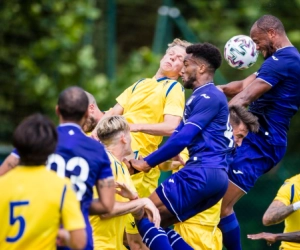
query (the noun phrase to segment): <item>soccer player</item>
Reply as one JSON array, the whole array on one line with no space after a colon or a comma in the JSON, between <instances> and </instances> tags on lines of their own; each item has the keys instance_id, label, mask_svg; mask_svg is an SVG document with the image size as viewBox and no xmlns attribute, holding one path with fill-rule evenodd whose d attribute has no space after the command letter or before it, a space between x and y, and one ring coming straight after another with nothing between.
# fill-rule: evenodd
<instances>
[{"instance_id":1,"label":"soccer player","mask_svg":"<svg viewBox=\"0 0 300 250\"><path fill-rule=\"evenodd\" d=\"M81 209L85 219L88 238L87 249L93 249L92 230L89 221L88 214L98 214L110 212L114 205L114 200L115 189L114 180L110 166L110 162L103 146L98 142L86 136L81 129L88 114L88 98L84 90L78 87L69 87L60 93L56 108L56 112L59 117L60 124L57 129L59 138L55 153L49 156L47 167L57 172L60 177L66 177L70 179L76 191L77 198L81 204ZM93 186L95 185L98 193L99 199L92 202L93 196Z\"/></svg>"},{"instance_id":2,"label":"soccer player","mask_svg":"<svg viewBox=\"0 0 300 250\"><path fill-rule=\"evenodd\" d=\"M99 109L99 108L96 101L94 96L88 92L86 90L85 92L89 100L88 111L88 116L85 122L82 127L83 131L89 136L97 124L101 119L105 113Z\"/></svg>"},{"instance_id":3,"label":"soccer player","mask_svg":"<svg viewBox=\"0 0 300 250\"><path fill-rule=\"evenodd\" d=\"M83 249L86 244L85 222L81 212L80 207L70 183L69 180L60 178L53 172L47 170L45 165L48 156L54 152L58 140L58 136L54 124L46 117L39 114L35 114L26 118L16 129L13 135L13 144L18 151L20 158L20 165L5 175L0 177L0 189L2 190L0 198L0 222L1 226L0 235L0 243L1 249L35 249L54 250L56 246L56 239L60 226L61 222L65 230L61 229L59 233L61 240L73 249Z\"/></svg>"},{"instance_id":4,"label":"soccer player","mask_svg":"<svg viewBox=\"0 0 300 250\"><path fill-rule=\"evenodd\" d=\"M181 84L177 81L183 66L183 60L186 54L185 50L189 43L176 38L169 46L165 54L160 62L160 66L154 77L141 79L125 90L122 94L117 97L117 104L111 110L107 112L107 115L123 115L130 124L132 140L132 148L135 159L139 155L144 157L157 149L162 140L163 136L167 136L171 135L182 119L184 104L184 90ZM158 184L160 172L157 167L152 169L147 173L141 172L131 176L140 197L148 197L154 191ZM93 133L96 133L96 128Z\"/></svg>"},{"instance_id":5,"label":"soccer player","mask_svg":"<svg viewBox=\"0 0 300 250\"><path fill-rule=\"evenodd\" d=\"M139 199L127 168L122 162L123 158L127 155L131 153L131 139L129 126L124 117L120 116L111 116L103 119L99 123L97 132L99 140L104 144L111 162L111 166L118 186L127 185L131 191L129 193L129 197L125 198L117 192L114 208L111 212L100 216L90 216L90 220L92 227L95 250L100 249L106 250L113 249L126 249L123 245L123 237L125 228L125 224L129 221L134 224L134 219L131 214L132 213L139 219L144 213L145 208L156 224L159 225L160 219L159 213L157 209L150 199L146 198ZM140 237L137 229L135 226L133 231L126 229L130 244L131 241L136 235Z\"/></svg>"},{"instance_id":6,"label":"soccer player","mask_svg":"<svg viewBox=\"0 0 300 250\"><path fill-rule=\"evenodd\" d=\"M241 249L240 235L240 230L238 222L233 209L234 204L251 189L258 178L271 169L282 159L285 153L287 144L287 133L291 119L298 109L300 104L300 56L298 51L290 42L286 35L284 27L281 21L277 18L271 15L264 15L255 22L251 28L250 35L257 47L265 59L257 73L251 75L245 79L240 81L236 81L223 85L219 86L228 97L234 96L229 103L231 105L238 105L249 106L249 111L259 118L260 129L258 133L254 134L250 132L244 140L242 145L238 148L228 173L230 182L228 189L223 199L221 215L222 218L219 226L223 233L223 243L228 250L237 250Z\"/></svg>"},{"instance_id":7,"label":"soccer player","mask_svg":"<svg viewBox=\"0 0 300 250\"><path fill-rule=\"evenodd\" d=\"M220 220L221 205L222 199L217 204L206 210L183 222L176 223L174 226L174 230L179 233L184 240L191 246L196 250L222 250L222 234L220 230L217 226ZM247 135L249 131L256 133L259 128L258 119L254 115L247 111L244 107L240 106L229 106L230 118L230 124L232 125L233 131L234 141L236 146L241 146L243 138ZM187 161L189 157L186 148L180 154L184 161ZM178 166L180 170L183 166ZM174 171L177 172L178 168Z\"/></svg>"},{"instance_id":8,"label":"soccer player","mask_svg":"<svg viewBox=\"0 0 300 250\"><path fill-rule=\"evenodd\" d=\"M259 239L266 239L270 245L278 240L282 240L281 244L280 249L285 249L289 250L300 249L300 236L299 238L300 225L299 221L300 217L300 176L299 174L289 179L286 180L279 190L275 198L265 213L263 217L263 224L266 226L277 224L283 222L284 220L285 224L284 234L276 235L263 233L252 235L248 235L248 238L256 240ZM286 235L285 233L292 233L293 238L288 236L292 235ZM274 238L270 241L270 236ZM299 233L295 233L296 230Z\"/></svg>"},{"instance_id":9,"label":"soccer player","mask_svg":"<svg viewBox=\"0 0 300 250\"><path fill-rule=\"evenodd\" d=\"M224 94L216 88L213 82L214 74L217 68L221 65L222 59L220 51L213 45L208 43L190 45L186 50L187 55L184 60L184 65L182 73L182 79L184 83L184 87L192 89L193 93L186 103L183 120L173 134L163 146L142 160L130 160L130 164L139 171L148 171L153 167L177 155L187 146L190 157L185 166L167 179L151 194L150 198L160 211L162 222L162 227L165 228L179 221L184 221L198 213L201 212L214 205L221 199L227 190L228 182L227 170L233 149L234 143L232 133L232 128L229 123L229 113L227 100ZM148 222L147 218L144 218L137 223L139 231L142 236L145 243L150 249L154 249L159 245L167 244L164 240L164 235L161 231L153 229L153 223ZM167 229L168 233L168 237L170 242L175 235ZM177 244L177 242L171 243L173 249Z\"/></svg>"}]
</instances>

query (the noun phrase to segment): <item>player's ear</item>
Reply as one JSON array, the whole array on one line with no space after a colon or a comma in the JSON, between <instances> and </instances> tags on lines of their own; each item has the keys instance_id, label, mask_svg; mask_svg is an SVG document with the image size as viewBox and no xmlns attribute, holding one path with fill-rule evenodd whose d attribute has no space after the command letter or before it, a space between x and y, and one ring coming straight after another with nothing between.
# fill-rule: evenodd
<instances>
[{"instance_id":1,"label":"player's ear","mask_svg":"<svg viewBox=\"0 0 300 250\"><path fill-rule=\"evenodd\" d=\"M58 105L56 105L55 110L56 115L59 116L60 116L60 113Z\"/></svg>"}]
</instances>

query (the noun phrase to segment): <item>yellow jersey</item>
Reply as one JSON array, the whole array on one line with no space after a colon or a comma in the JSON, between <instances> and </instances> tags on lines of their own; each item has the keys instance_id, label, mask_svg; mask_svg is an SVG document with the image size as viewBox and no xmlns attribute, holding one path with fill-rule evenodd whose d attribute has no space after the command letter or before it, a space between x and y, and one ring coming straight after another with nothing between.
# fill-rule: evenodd
<instances>
[{"instance_id":1,"label":"yellow jersey","mask_svg":"<svg viewBox=\"0 0 300 250\"><path fill-rule=\"evenodd\" d=\"M129 123L138 124L154 124L163 122L164 118L164 115L170 115L182 117L184 108L184 89L179 82L164 77L159 79L153 78L146 78L138 81L124 91L116 100L124 109L123 115ZM151 135L139 132L131 133L132 140L131 144L134 154L143 156L144 157L157 150L158 146L162 141L163 137ZM147 197L154 191L158 184L160 173L159 169L157 167L152 169L147 173L142 172L131 176L140 197Z\"/></svg>"},{"instance_id":2,"label":"yellow jersey","mask_svg":"<svg viewBox=\"0 0 300 250\"><path fill-rule=\"evenodd\" d=\"M278 191L278 192L274 200L280 201L281 202L288 206L296 202L300 201L300 175L298 174L289 179L287 179ZM300 210L297 210L288 216L285 220L285 224L284 233L287 233L296 231L300 231L300 225L299 221L300 217ZM289 250L293 250L300 249L300 243L286 242L282 241L281 244L280 248Z\"/></svg>"},{"instance_id":3,"label":"yellow jersey","mask_svg":"<svg viewBox=\"0 0 300 250\"><path fill-rule=\"evenodd\" d=\"M210 208L198 214L183 222L176 223L174 226L174 230L178 232L185 241L196 250L222 250L222 234L220 230L217 226L220 220L221 205L222 201L221 199L219 202ZM180 154L184 161L187 161L189 157L186 147ZM176 172L184 166L181 166L178 170L174 170L173 172Z\"/></svg>"},{"instance_id":4,"label":"yellow jersey","mask_svg":"<svg viewBox=\"0 0 300 250\"><path fill-rule=\"evenodd\" d=\"M15 249L56 250L56 239L61 223L65 229L69 231L81 229L85 229L85 224L83 216L80 209L80 205L76 198L75 192L71 188L70 180L59 178L55 172L47 170L45 166L19 166L14 169L5 175L0 177L0 190L2 190L0 198L0 223L1 227L0 234L0 246L1 250L7 249L11 250Z\"/></svg>"},{"instance_id":5,"label":"yellow jersey","mask_svg":"<svg viewBox=\"0 0 300 250\"><path fill-rule=\"evenodd\" d=\"M126 249L123 243L123 237L126 223L129 221L127 217L131 214L119 216L107 219L102 219L98 216L91 216L89 217L93 232L94 248L96 250L121 250ZM129 185L134 191L136 191L127 168L123 163L119 161L108 151L108 155L111 162L111 167L116 181L121 183L125 183ZM115 200L119 202L126 202L129 200L117 194L116 193ZM98 198L97 192L94 186L94 198Z\"/></svg>"}]
</instances>

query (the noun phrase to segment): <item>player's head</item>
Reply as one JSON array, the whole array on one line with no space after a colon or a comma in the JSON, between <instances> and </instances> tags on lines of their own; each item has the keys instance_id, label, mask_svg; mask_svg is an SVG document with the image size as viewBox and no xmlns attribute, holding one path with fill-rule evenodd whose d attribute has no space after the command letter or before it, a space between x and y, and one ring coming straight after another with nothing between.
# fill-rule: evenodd
<instances>
[{"instance_id":1,"label":"player's head","mask_svg":"<svg viewBox=\"0 0 300 250\"><path fill-rule=\"evenodd\" d=\"M235 145L239 146L241 145L243 140L247 135L249 131L254 133L258 132L259 128L258 118L247 110L247 109L242 106L234 105L233 105L229 107L230 115L230 123L233 129L233 133Z\"/></svg>"},{"instance_id":2,"label":"player's head","mask_svg":"<svg viewBox=\"0 0 300 250\"><path fill-rule=\"evenodd\" d=\"M73 86L62 91L59 96L56 111L61 120L61 122L69 122L82 123L86 118L88 114L88 105L89 103L88 98L84 90L79 87Z\"/></svg>"},{"instance_id":3,"label":"player's head","mask_svg":"<svg viewBox=\"0 0 300 250\"><path fill-rule=\"evenodd\" d=\"M183 61L186 54L186 48L192 44L188 42L180 39L176 38L172 43L168 44L168 49L167 49L165 54L161 60L160 63L160 70L163 75L170 78L176 79L180 76L181 70L183 66Z\"/></svg>"},{"instance_id":4,"label":"player's head","mask_svg":"<svg viewBox=\"0 0 300 250\"><path fill-rule=\"evenodd\" d=\"M26 165L31 166L43 165L46 163L48 156L54 152L55 150L58 139L56 128L52 121L48 118L40 114L35 114L28 117L24 120L21 123L15 130L13 136L13 145L17 150L19 154L20 158L20 165Z\"/></svg>"},{"instance_id":5,"label":"player's head","mask_svg":"<svg viewBox=\"0 0 300 250\"><path fill-rule=\"evenodd\" d=\"M212 81L215 70L219 68L222 62L222 57L219 49L215 46L209 43L198 43L187 47L186 52L187 54L184 60L184 66L182 70L182 79L184 83L184 87L188 89L192 89L195 87L195 83L198 77L201 77L205 75L205 78L210 78Z\"/></svg>"},{"instance_id":6,"label":"player's head","mask_svg":"<svg viewBox=\"0 0 300 250\"><path fill-rule=\"evenodd\" d=\"M260 51L265 59L271 56L278 48L276 48L276 44L281 37L286 36L284 27L282 23L277 17L270 15L264 15L255 22L252 27L250 31L250 35L253 40L256 44L258 52L259 51Z\"/></svg>"},{"instance_id":7,"label":"player's head","mask_svg":"<svg viewBox=\"0 0 300 250\"><path fill-rule=\"evenodd\" d=\"M123 116L116 115L118 116L113 116L107 117L101 120L97 126L97 135L99 139L106 147L106 148L118 146L122 146L123 154L125 156L131 154L132 150L131 149L131 142L130 129L129 125Z\"/></svg>"},{"instance_id":8,"label":"player's head","mask_svg":"<svg viewBox=\"0 0 300 250\"><path fill-rule=\"evenodd\" d=\"M82 127L84 132L86 133L90 132L95 128L97 124L105 113L101 112L93 95L86 91L85 92L88 98L89 103L88 108L88 116L84 123Z\"/></svg>"}]
</instances>

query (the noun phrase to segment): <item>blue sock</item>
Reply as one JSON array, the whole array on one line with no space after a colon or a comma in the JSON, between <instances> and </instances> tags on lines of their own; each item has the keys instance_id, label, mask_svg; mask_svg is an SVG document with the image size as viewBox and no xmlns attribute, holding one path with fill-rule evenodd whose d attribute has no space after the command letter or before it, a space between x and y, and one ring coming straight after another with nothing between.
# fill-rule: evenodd
<instances>
[{"instance_id":1,"label":"blue sock","mask_svg":"<svg viewBox=\"0 0 300 250\"><path fill-rule=\"evenodd\" d=\"M237 219L235 213L232 213L232 214L223 218L222 217L218 226L222 232L223 236L223 244L226 248L228 250L240 250L242 249L241 245L240 232L240 227Z\"/></svg>"},{"instance_id":2,"label":"blue sock","mask_svg":"<svg viewBox=\"0 0 300 250\"><path fill-rule=\"evenodd\" d=\"M150 250L164 249L165 250L172 250L169 240L165 231L161 228L157 229L152 222L149 221L148 218L144 218L142 219L136 223L138 229L144 243Z\"/></svg>"},{"instance_id":3,"label":"blue sock","mask_svg":"<svg viewBox=\"0 0 300 250\"><path fill-rule=\"evenodd\" d=\"M193 250L193 248L187 244L177 232L172 229L168 228L165 229L165 230L167 234L169 241L173 250Z\"/></svg>"}]
</instances>

